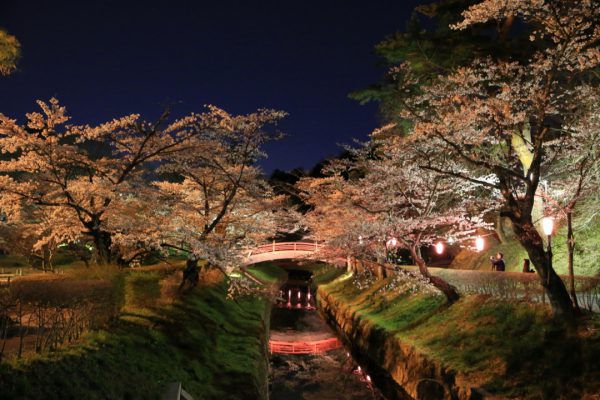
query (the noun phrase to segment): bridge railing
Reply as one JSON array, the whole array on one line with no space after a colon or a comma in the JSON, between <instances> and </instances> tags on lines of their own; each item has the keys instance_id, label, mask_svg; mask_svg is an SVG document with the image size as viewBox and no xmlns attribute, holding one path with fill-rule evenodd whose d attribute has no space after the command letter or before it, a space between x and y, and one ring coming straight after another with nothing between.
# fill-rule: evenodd
<instances>
[{"instance_id":1,"label":"bridge railing","mask_svg":"<svg viewBox=\"0 0 600 400\"><path fill-rule=\"evenodd\" d=\"M298 354L308 354L321 353L342 347L342 344L338 338L328 338L328 339L312 341L298 341L294 342L280 341L275 341L271 340L269 343L269 349L271 353Z\"/></svg>"},{"instance_id":2,"label":"bridge railing","mask_svg":"<svg viewBox=\"0 0 600 400\"><path fill-rule=\"evenodd\" d=\"M282 251L304 251L315 252L322 248L318 243L312 242L273 242L272 244L268 244L259 246L251 250L250 255L253 255L266 253Z\"/></svg>"}]
</instances>

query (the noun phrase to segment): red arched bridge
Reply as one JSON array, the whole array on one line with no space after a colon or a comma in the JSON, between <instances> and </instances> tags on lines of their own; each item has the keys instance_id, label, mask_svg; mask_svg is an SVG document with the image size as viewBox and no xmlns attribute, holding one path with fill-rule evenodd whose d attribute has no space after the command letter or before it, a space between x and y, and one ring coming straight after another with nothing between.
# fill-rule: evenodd
<instances>
[{"instance_id":1,"label":"red arched bridge","mask_svg":"<svg viewBox=\"0 0 600 400\"><path fill-rule=\"evenodd\" d=\"M248 265L268 261L287 259L309 259L325 261L333 263L337 265L344 265L347 261L340 257L333 256L324 245L317 242L273 242L270 244L266 244L255 248L250 251L243 261L243 265Z\"/></svg>"},{"instance_id":2,"label":"red arched bridge","mask_svg":"<svg viewBox=\"0 0 600 400\"><path fill-rule=\"evenodd\" d=\"M342 347L342 344L339 339L334 337L318 340L292 341L270 340L269 343L269 350L271 353L290 354L317 354L324 353L331 350L337 349Z\"/></svg>"}]
</instances>

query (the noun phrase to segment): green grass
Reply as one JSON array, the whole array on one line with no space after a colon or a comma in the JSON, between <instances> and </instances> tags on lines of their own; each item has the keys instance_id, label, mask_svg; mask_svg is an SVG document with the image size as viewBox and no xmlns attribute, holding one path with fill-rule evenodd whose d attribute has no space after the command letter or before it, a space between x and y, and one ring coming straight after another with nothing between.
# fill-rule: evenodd
<instances>
[{"instance_id":1,"label":"green grass","mask_svg":"<svg viewBox=\"0 0 600 400\"><path fill-rule=\"evenodd\" d=\"M441 295L425 295L391 292L382 295L381 288L391 282L391 277L376 282L369 289L361 291L352 285L348 279L343 279L345 276L321 287L321 291L330 295L337 303L349 308L358 316L372 324L393 332L404 330L435 313L444 305L445 301Z\"/></svg>"},{"instance_id":2,"label":"green grass","mask_svg":"<svg viewBox=\"0 0 600 400\"><path fill-rule=\"evenodd\" d=\"M125 279L125 303L127 306L142 307L150 307L155 305L157 300L160 298L160 279L158 273L154 272L144 273L136 273L134 272L127 275Z\"/></svg>"},{"instance_id":3,"label":"green grass","mask_svg":"<svg viewBox=\"0 0 600 400\"><path fill-rule=\"evenodd\" d=\"M471 384L482 387L496 395L529 399L553 398L560 399L580 398L579 388L586 388L589 394L600 390L600 316L595 315L583 323L578 333L568 333L554 322L547 308L542 305L522 302L505 302L482 296L466 296L450 306L446 305L443 297L420 294L382 292L380 288L388 283L389 279L376 282L368 289L361 291L354 286L347 275L320 288L319 298L324 298L340 312L358 319L372 332L386 332L396 337L398 341L411 344L420 352L440 362L444 366L465 375ZM382 337L380 333L373 338Z\"/></svg>"},{"instance_id":4,"label":"green grass","mask_svg":"<svg viewBox=\"0 0 600 400\"><path fill-rule=\"evenodd\" d=\"M574 256L574 270L576 275L600 275L600 221L596 220L587 229L575 232L576 245ZM564 225L559 227L556 236L553 240L553 255L554 253L553 265L559 274L568 274L567 228ZM577 218L575 222L577 225Z\"/></svg>"},{"instance_id":5,"label":"green grass","mask_svg":"<svg viewBox=\"0 0 600 400\"><path fill-rule=\"evenodd\" d=\"M155 279L127 276L125 286L130 293L127 297L130 302L122 318L109 330L88 334L82 343L44 356L31 356L27 359L10 361L0 366L0 397L10 399L159 399L170 382L182 380L185 389L198 399L235 399L258 398L266 393L265 385L268 365L264 356L265 346L265 328L268 324L268 305L266 300L250 297L240 298L234 301L226 299L226 284L197 288L180 302L158 308L140 307L140 300L156 294Z\"/></svg>"},{"instance_id":6,"label":"green grass","mask_svg":"<svg viewBox=\"0 0 600 400\"><path fill-rule=\"evenodd\" d=\"M265 284L271 285L279 282L283 282L287 277L287 273L284 269L280 267L275 263L267 262L260 263L251 265L246 268L247 272L249 273L257 279Z\"/></svg>"},{"instance_id":7,"label":"green grass","mask_svg":"<svg viewBox=\"0 0 600 400\"><path fill-rule=\"evenodd\" d=\"M312 290L316 290L318 286L331 282L345 273L345 269L334 266L328 264L320 263L316 263L314 266L311 287Z\"/></svg>"}]
</instances>

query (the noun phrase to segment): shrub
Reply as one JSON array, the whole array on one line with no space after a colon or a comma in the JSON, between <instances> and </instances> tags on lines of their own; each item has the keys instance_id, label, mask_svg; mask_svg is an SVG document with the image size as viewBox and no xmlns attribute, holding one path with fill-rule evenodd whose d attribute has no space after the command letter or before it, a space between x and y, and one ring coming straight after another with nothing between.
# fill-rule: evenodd
<instances>
[{"instance_id":1,"label":"shrub","mask_svg":"<svg viewBox=\"0 0 600 400\"><path fill-rule=\"evenodd\" d=\"M0 314L6 322L1 326L0 333L4 334L1 338L3 348L9 336L19 337L17 356L22 356L25 338L33 338L33 345L36 352L52 350L78 339L85 331L102 327L118 315L119 308L115 296L114 284L109 281L97 279L80 280L54 275L43 275L16 279L9 289L3 291L1 303L2 309ZM7 327L9 323L14 328L10 335Z\"/></svg>"}]
</instances>

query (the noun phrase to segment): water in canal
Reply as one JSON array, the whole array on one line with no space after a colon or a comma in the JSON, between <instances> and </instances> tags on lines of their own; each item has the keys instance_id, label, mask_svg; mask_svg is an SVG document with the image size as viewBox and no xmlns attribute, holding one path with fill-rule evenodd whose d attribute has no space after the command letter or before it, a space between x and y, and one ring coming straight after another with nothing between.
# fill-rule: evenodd
<instances>
[{"instance_id":1,"label":"water in canal","mask_svg":"<svg viewBox=\"0 0 600 400\"><path fill-rule=\"evenodd\" d=\"M270 380L271 400L337 400L382 399L395 400L401 398L388 390L391 379L382 375L381 371L375 371L355 361L349 350L342 346L325 352L312 354L285 354L272 352L270 360L271 369ZM297 343L301 346L307 343L331 343L330 339L335 338L335 333L326 323L315 306L314 293L309 292L311 271L293 269L295 265L287 261L280 264L288 270L289 279L281 289L279 298L272 310L270 339L279 343ZM378 387L386 393L385 398Z\"/></svg>"}]
</instances>

